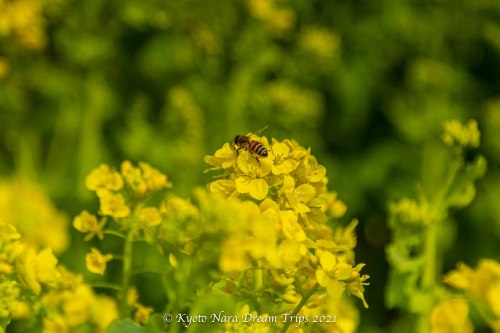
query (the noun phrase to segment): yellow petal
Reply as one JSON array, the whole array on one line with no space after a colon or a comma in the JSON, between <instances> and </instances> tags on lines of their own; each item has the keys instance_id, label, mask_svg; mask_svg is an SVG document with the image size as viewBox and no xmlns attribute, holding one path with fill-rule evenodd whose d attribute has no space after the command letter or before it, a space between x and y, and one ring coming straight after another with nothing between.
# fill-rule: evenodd
<instances>
[{"instance_id":1,"label":"yellow petal","mask_svg":"<svg viewBox=\"0 0 500 333\"><path fill-rule=\"evenodd\" d=\"M310 171L306 176L307 179L312 182L319 182L323 180L323 179L326 175L326 169L325 167L321 165L318 165Z\"/></svg>"},{"instance_id":2,"label":"yellow petal","mask_svg":"<svg viewBox=\"0 0 500 333\"><path fill-rule=\"evenodd\" d=\"M352 266L346 263L340 263L335 267L336 269L336 275L337 279L342 280L346 280L350 278L352 274Z\"/></svg>"},{"instance_id":3,"label":"yellow petal","mask_svg":"<svg viewBox=\"0 0 500 333\"><path fill-rule=\"evenodd\" d=\"M236 188L237 192L242 193L246 193L250 192L251 185L252 183L252 179L248 177L238 177L235 181Z\"/></svg>"},{"instance_id":4,"label":"yellow petal","mask_svg":"<svg viewBox=\"0 0 500 333\"><path fill-rule=\"evenodd\" d=\"M295 194L296 194L298 200L303 203L306 203L315 197L316 193L316 192L313 186L309 184L303 184L298 186L295 190Z\"/></svg>"},{"instance_id":5,"label":"yellow petal","mask_svg":"<svg viewBox=\"0 0 500 333\"><path fill-rule=\"evenodd\" d=\"M269 187L268 186L267 182L263 179L256 179L252 181L251 182L249 190L249 194L254 198L258 200L260 200L264 199L267 195Z\"/></svg>"},{"instance_id":6,"label":"yellow petal","mask_svg":"<svg viewBox=\"0 0 500 333\"><path fill-rule=\"evenodd\" d=\"M276 143L272 145L272 150L276 158L282 158L287 157L290 151L289 147L286 144L282 143Z\"/></svg>"},{"instance_id":7,"label":"yellow petal","mask_svg":"<svg viewBox=\"0 0 500 333\"><path fill-rule=\"evenodd\" d=\"M319 258L320 264L326 272L330 272L336 264L336 259L334 255L330 252L326 251L321 251L319 255Z\"/></svg>"},{"instance_id":8,"label":"yellow petal","mask_svg":"<svg viewBox=\"0 0 500 333\"><path fill-rule=\"evenodd\" d=\"M320 269L316 270L316 279L319 285L323 287L326 287L328 284L330 279L324 270Z\"/></svg>"}]
</instances>

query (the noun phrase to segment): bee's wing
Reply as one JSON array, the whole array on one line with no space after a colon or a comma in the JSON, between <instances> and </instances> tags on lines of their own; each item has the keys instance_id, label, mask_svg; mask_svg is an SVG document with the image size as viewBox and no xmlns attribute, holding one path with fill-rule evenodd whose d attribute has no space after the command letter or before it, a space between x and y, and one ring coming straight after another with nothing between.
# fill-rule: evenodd
<instances>
[{"instance_id":1,"label":"bee's wing","mask_svg":"<svg viewBox=\"0 0 500 333\"><path fill-rule=\"evenodd\" d=\"M247 136L251 136L252 134L256 134L260 136L261 132L268 128L269 126L267 125L262 128L257 130L255 130L247 134Z\"/></svg>"}]
</instances>

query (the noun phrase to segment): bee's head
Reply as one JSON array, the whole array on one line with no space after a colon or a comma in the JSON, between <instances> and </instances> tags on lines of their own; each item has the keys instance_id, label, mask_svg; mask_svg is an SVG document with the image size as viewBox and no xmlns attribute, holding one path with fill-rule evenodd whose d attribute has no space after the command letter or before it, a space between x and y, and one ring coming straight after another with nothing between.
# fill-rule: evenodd
<instances>
[{"instance_id":1,"label":"bee's head","mask_svg":"<svg viewBox=\"0 0 500 333\"><path fill-rule=\"evenodd\" d=\"M241 136L242 135L236 135L234 139L234 143L237 144L239 143Z\"/></svg>"}]
</instances>

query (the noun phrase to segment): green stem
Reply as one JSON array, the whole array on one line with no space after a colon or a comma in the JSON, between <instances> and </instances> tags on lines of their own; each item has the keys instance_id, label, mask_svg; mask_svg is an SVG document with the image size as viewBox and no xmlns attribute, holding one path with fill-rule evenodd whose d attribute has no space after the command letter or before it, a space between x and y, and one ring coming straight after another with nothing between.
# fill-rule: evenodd
<instances>
[{"instance_id":1,"label":"green stem","mask_svg":"<svg viewBox=\"0 0 500 333\"><path fill-rule=\"evenodd\" d=\"M315 284L312 288L308 293L304 295L299 303L293 311L290 316L296 316L301 309L313 294L315 293L319 286L319 284ZM293 321L287 321L282 328L280 332L285 333L288 329L292 322Z\"/></svg>"},{"instance_id":2,"label":"green stem","mask_svg":"<svg viewBox=\"0 0 500 333\"><path fill-rule=\"evenodd\" d=\"M119 291L121 291L121 286L118 284L101 281L97 281L95 282L91 282L89 283L92 287L97 288L105 288L114 290Z\"/></svg>"},{"instance_id":3,"label":"green stem","mask_svg":"<svg viewBox=\"0 0 500 333\"><path fill-rule=\"evenodd\" d=\"M425 235L425 244L424 253L425 263L420 286L423 292L430 295L436 287L438 266L437 268L437 263L441 262L438 257L437 245L438 239L438 223L441 222L437 219L442 217L441 208L447 209L445 202L446 197L450 189L461 166L461 162L460 157L457 156L450 167L447 177L441 189L437 194L431 207L429 217L427 223L426 222L427 228ZM428 332L430 323L429 321L431 309L429 308L424 311L419 315L417 327L417 332L422 333Z\"/></svg>"},{"instance_id":4,"label":"green stem","mask_svg":"<svg viewBox=\"0 0 500 333\"><path fill-rule=\"evenodd\" d=\"M121 289L122 297L120 307L121 317L124 318L128 317L128 310L127 297L129 286L131 274L132 261L133 243L133 236L134 230L132 229L128 231L128 232L125 238L123 257L123 263L122 282Z\"/></svg>"},{"instance_id":5,"label":"green stem","mask_svg":"<svg viewBox=\"0 0 500 333\"><path fill-rule=\"evenodd\" d=\"M257 291L261 289L263 285L263 277L262 260L257 260L257 269L254 270L254 290Z\"/></svg>"}]
</instances>

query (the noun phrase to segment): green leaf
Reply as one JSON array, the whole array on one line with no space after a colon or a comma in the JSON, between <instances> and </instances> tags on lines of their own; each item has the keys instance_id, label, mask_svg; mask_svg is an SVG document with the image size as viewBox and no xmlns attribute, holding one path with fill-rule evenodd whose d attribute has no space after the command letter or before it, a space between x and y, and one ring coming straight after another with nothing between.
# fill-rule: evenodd
<instances>
[{"instance_id":1,"label":"green leaf","mask_svg":"<svg viewBox=\"0 0 500 333\"><path fill-rule=\"evenodd\" d=\"M146 325L145 332L146 333L160 333L165 331L161 327L165 328L166 326L162 316L158 314L151 315Z\"/></svg>"},{"instance_id":2,"label":"green leaf","mask_svg":"<svg viewBox=\"0 0 500 333\"><path fill-rule=\"evenodd\" d=\"M125 319L120 319L113 321L106 331L106 333L145 333L145 328L132 321L131 319L127 318Z\"/></svg>"}]
</instances>

